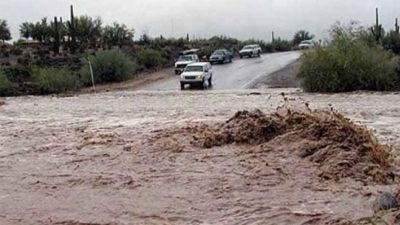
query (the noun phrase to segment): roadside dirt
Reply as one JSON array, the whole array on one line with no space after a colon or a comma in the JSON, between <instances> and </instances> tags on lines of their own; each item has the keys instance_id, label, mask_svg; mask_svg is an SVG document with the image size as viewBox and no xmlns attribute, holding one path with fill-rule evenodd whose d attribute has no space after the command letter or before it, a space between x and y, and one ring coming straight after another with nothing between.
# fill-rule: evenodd
<instances>
[{"instance_id":1,"label":"roadside dirt","mask_svg":"<svg viewBox=\"0 0 400 225\"><path fill-rule=\"evenodd\" d=\"M119 91L132 90L130 91L136 90L146 85L163 80L173 77L174 77L174 73L173 68L168 68L155 72L138 74L135 78L127 81L116 83L96 85L96 92L108 92ZM94 92L92 87L88 87L88 88L81 89L77 94L89 93L93 93Z\"/></svg>"},{"instance_id":2,"label":"roadside dirt","mask_svg":"<svg viewBox=\"0 0 400 225\"><path fill-rule=\"evenodd\" d=\"M296 78L296 76L300 68L301 64L299 60L295 62L290 64L283 69L274 73L264 77L256 84L254 88L263 88L261 89L270 88L299 88L300 86L300 80Z\"/></svg>"},{"instance_id":3,"label":"roadside dirt","mask_svg":"<svg viewBox=\"0 0 400 225\"><path fill-rule=\"evenodd\" d=\"M329 95L300 93L295 89L275 89L271 90L244 91L174 92L115 92L65 97L38 97L0 98L6 104L0 107L0 225L39 224L225 224L368 224L372 219L396 221L397 211L382 214L374 214L373 203L380 193L398 189L397 173L400 144L400 95L396 93L360 93ZM353 121L349 121L330 111L339 112ZM313 114L311 108L330 112ZM273 136L264 135L264 128ZM265 123L274 125L270 126L258 126ZM289 107L293 114L286 114ZM366 126L372 133L361 126Z\"/></svg>"}]
</instances>

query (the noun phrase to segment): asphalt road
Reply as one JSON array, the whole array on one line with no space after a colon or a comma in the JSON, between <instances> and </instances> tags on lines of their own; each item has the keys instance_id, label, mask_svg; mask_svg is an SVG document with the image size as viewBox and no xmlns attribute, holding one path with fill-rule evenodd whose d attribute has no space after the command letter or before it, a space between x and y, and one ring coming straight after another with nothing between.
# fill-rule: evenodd
<instances>
[{"instance_id":1,"label":"asphalt road","mask_svg":"<svg viewBox=\"0 0 400 225\"><path fill-rule=\"evenodd\" d=\"M215 90L228 90L245 89L253 87L259 79L282 69L296 60L301 56L301 52L287 52L283 53L264 54L259 58L252 58L236 59L233 63L213 66L213 86L208 89ZM179 80L179 76L173 76L171 78L147 85L142 88L142 90L166 91L173 90L180 90Z\"/></svg>"}]
</instances>

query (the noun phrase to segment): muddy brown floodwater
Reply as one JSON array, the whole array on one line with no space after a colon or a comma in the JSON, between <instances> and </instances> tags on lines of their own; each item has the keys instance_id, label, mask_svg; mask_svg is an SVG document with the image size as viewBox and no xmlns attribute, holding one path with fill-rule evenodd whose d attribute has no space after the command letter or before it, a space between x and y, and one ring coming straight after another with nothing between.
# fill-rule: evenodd
<instances>
[{"instance_id":1,"label":"muddy brown floodwater","mask_svg":"<svg viewBox=\"0 0 400 225\"><path fill-rule=\"evenodd\" d=\"M345 176L339 179L328 179L315 175L321 172L330 172L320 162L302 159L294 152L290 154L291 145L280 144L282 139L275 139L264 146L261 142L236 144L231 141L216 145L200 146L193 142L204 136L194 133L192 127L205 127L215 129L239 111L259 109L266 114L274 113L284 102L280 92L285 92L292 109L303 109L306 101L312 109L337 110L355 122L371 129L381 142L390 145L395 167L400 147L400 95L396 93L360 93L327 95L302 93L295 89L275 89L271 90L189 92L118 92L60 98L56 97L35 97L1 98L5 104L0 105L0 225L37 224L87 225L124 224L345 224L373 214L372 203L379 194L396 188L396 182L386 182L372 178ZM291 130L285 130L286 137L291 137ZM381 168L379 162L374 168Z\"/></svg>"}]
</instances>

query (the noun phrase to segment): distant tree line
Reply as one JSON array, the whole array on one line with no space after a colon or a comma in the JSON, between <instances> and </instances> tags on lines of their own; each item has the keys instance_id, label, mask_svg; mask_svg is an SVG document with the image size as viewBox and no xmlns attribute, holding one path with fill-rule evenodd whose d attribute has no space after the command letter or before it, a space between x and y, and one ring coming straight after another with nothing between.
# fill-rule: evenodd
<instances>
[{"instance_id":1,"label":"distant tree line","mask_svg":"<svg viewBox=\"0 0 400 225\"><path fill-rule=\"evenodd\" d=\"M44 18L37 22L26 22L21 25L19 30L22 37L38 41L43 44L55 44L55 49L60 46L69 47L73 52L77 49L82 51L89 47L103 47L110 48L114 46L119 46L133 44L134 30L128 28L125 24L114 23L110 25L103 26L102 18L93 18L86 15L75 17L73 12L73 8L71 5L71 17L69 21L63 22L61 18L54 17L54 21L49 22L47 18Z\"/></svg>"}]
</instances>

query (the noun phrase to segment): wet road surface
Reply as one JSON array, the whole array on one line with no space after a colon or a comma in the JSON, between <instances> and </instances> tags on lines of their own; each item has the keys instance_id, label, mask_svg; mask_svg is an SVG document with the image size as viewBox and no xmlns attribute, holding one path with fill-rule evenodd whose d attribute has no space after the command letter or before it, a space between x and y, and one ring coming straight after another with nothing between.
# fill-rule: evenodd
<instances>
[{"instance_id":1,"label":"wet road surface","mask_svg":"<svg viewBox=\"0 0 400 225\"><path fill-rule=\"evenodd\" d=\"M287 52L283 53L264 54L259 58L247 58L235 60L233 63L221 65L213 65L213 86L209 89L218 90L233 90L251 88L262 77L282 69L299 58L301 56L301 52ZM147 85L142 88L142 90L165 91L176 90L180 90L179 81L179 76L174 76L174 77L158 82Z\"/></svg>"}]
</instances>

